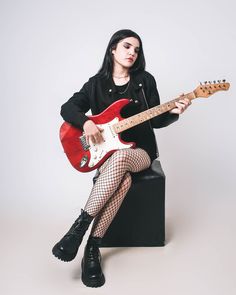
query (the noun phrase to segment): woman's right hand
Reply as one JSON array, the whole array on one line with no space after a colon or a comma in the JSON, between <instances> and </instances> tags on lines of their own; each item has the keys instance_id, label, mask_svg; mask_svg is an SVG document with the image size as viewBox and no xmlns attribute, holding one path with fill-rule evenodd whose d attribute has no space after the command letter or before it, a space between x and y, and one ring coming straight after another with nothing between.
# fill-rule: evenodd
<instances>
[{"instance_id":1,"label":"woman's right hand","mask_svg":"<svg viewBox=\"0 0 236 295\"><path fill-rule=\"evenodd\" d=\"M89 144L89 142L96 144L102 143L104 141L101 131L102 133L103 129L96 125L93 121L89 120L88 120L84 123L83 128L85 135L87 144Z\"/></svg>"}]
</instances>

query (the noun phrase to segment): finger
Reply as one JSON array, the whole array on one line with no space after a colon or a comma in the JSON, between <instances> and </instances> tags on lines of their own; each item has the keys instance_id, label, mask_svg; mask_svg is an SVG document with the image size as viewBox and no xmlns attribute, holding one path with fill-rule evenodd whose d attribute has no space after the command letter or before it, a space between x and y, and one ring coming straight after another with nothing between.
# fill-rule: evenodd
<instances>
[{"instance_id":1,"label":"finger","mask_svg":"<svg viewBox=\"0 0 236 295\"><path fill-rule=\"evenodd\" d=\"M105 141L103 135L101 131L100 136L101 142L104 142Z\"/></svg>"},{"instance_id":2,"label":"finger","mask_svg":"<svg viewBox=\"0 0 236 295\"><path fill-rule=\"evenodd\" d=\"M177 108L181 110L182 108L183 110L184 104L179 101L180 102L176 102L176 104Z\"/></svg>"},{"instance_id":3,"label":"finger","mask_svg":"<svg viewBox=\"0 0 236 295\"><path fill-rule=\"evenodd\" d=\"M96 137L96 141L99 145L102 141L102 137L100 135Z\"/></svg>"},{"instance_id":4,"label":"finger","mask_svg":"<svg viewBox=\"0 0 236 295\"><path fill-rule=\"evenodd\" d=\"M191 104L191 100L187 98L185 100L185 105L188 106Z\"/></svg>"},{"instance_id":5,"label":"finger","mask_svg":"<svg viewBox=\"0 0 236 295\"><path fill-rule=\"evenodd\" d=\"M100 138L99 135L94 135L94 143L97 144L100 142Z\"/></svg>"},{"instance_id":6,"label":"finger","mask_svg":"<svg viewBox=\"0 0 236 295\"><path fill-rule=\"evenodd\" d=\"M99 143L103 141L104 141L104 139L102 133L104 129L101 128L97 126L99 129L99 131L98 131L94 134L96 138L96 139Z\"/></svg>"},{"instance_id":7,"label":"finger","mask_svg":"<svg viewBox=\"0 0 236 295\"><path fill-rule=\"evenodd\" d=\"M103 131L104 129L102 127L98 126L96 127L100 130L98 131Z\"/></svg>"},{"instance_id":8,"label":"finger","mask_svg":"<svg viewBox=\"0 0 236 295\"><path fill-rule=\"evenodd\" d=\"M88 135L86 141L88 145L91 145L95 143L95 140L93 136L92 135Z\"/></svg>"},{"instance_id":9,"label":"finger","mask_svg":"<svg viewBox=\"0 0 236 295\"><path fill-rule=\"evenodd\" d=\"M90 138L90 142L91 140L92 144L96 144L96 139L94 135L91 135Z\"/></svg>"},{"instance_id":10,"label":"finger","mask_svg":"<svg viewBox=\"0 0 236 295\"><path fill-rule=\"evenodd\" d=\"M176 102L176 105L178 109L180 114L184 111L185 105L178 102Z\"/></svg>"},{"instance_id":11,"label":"finger","mask_svg":"<svg viewBox=\"0 0 236 295\"><path fill-rule=\"evenodd\" d=\"M186 98L183 100L186 106L189 106L191 104L191 100L187 98Z\"/></svg>"},{"instance_id":12,"label":"finger","mask_svg":"<svg viewBox=\"0 0 236 295\"><path fill-rule=\"evenodd\" d=\"M187 106L189 104L189 100L187 99L182 99L178 101L180 102L178 103L180 103L185 106Z\"/></svg>"},{"instance_id":13,"label":"finger","mask_svg":"<svg viewBox=\"0 0 236 295\"><path fill-rule=\"evenodd\" d=\"M104 139L101 133L99 133L97 137L98 144L99 143L104 142Z\"/></svg>"}]
</instances>

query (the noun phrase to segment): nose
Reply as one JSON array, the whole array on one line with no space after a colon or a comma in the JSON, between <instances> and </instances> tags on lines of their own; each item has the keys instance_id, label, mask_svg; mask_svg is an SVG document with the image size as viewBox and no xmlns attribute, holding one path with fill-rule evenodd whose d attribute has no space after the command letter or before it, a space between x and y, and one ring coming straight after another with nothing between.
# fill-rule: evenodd
<instances>
[{"instance_id":1,"label":"nose","mask_svg":"<svg viewBox=\"0 0 236 295\"><path fill-rule=\"evenodd\" d=\"M130 48L129 54L133 56L135 55L135 50L132 48Z\"/></svg>"}]
</instances>

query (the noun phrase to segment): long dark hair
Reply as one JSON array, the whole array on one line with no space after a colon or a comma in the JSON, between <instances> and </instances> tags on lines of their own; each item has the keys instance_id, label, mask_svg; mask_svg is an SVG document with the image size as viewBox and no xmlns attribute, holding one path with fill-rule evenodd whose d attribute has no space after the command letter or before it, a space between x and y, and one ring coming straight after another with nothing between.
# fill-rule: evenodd
<instances>
[{"instance_id":1,"label":"long dark hair","mask_svg":"<svg viewBox=\"0 0 236 295\"><path fill-rule=\"evenodd\" d=\"M113 34L108 44L105 54L102 66L101 67L97 74L104 77L108 78L112 75L113 65L113 61L112 50L116 48L117 44L122 40L128 37L133 37L139 40L140 45L139 49L138 56L134 64L130 69L129 71L130 73L139 72L145 70L145 64L146 66L142 43L141 39L138 34L128 29L124 29L118 31Z\"/></svg>"}]
</instances>

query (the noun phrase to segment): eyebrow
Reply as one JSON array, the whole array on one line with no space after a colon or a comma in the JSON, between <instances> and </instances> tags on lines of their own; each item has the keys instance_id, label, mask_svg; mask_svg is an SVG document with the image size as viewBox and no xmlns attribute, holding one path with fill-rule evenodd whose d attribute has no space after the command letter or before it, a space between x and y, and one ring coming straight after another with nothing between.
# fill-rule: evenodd
<instances>
[{"instance_id":1,"label":"eyebrow","mask_svg":"<svg viewBox=\"0 0 236 295\"><path fill-rule=\"evenodd\" d=\"M125 41L124 43L130 45L135 46L130 43ZM138 47L137 45L136 49L140 49L139 45Z\"/></svg>"}]
</instances>

